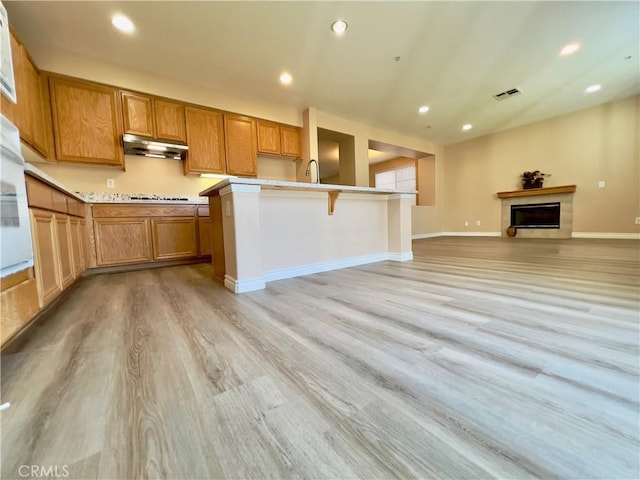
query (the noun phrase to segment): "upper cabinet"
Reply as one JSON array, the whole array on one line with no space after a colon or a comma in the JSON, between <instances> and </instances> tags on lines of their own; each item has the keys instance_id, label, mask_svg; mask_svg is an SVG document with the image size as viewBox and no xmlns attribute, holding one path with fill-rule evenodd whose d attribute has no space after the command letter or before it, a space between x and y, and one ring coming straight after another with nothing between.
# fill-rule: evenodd
<instances>
[{"instance_id":1,"label":"upper cabinet","mask_svg":"<svg viewBox=\"0 0 640 480\"><path fill-rule=\"evenodd\" d=\"M258 152L268 154L281 155L280 128L278 124L262 120L257 120L257 140Z\"/></svg>"},{"instance_id":2,"label":"upper cabinet","mask_svg":"<svg viewBox=\"0 0 640 480\"><path fill-rule=\"evenodd\" d=\"M184 105L179 102L157 98L147 95L122 91L121 95L124 125L124 133L146 136L164 140L168 140L186 142L185 119Z\"/></svg>"},{"instance_id":3,"label":"upper cabinet","mask_svg":"<svg viewBox=\"0 0 640 480\"><path fill-rule=\"evenodd\" d=\"M293 127L263 120L257 120L257 144L259 153L286 156L300 158L301 154L300 129L297 127Z\"/></svg>"},{"instance_id":4,"label":"upper cabinet","mask_svg":"<svg viewBox=\"0 0 640 480\"><path fill-rule=\"evenodd\" d=\"M282 156L288 156L297 158L301 158L301 139L300 128L281 125L280 127Z\"/></svg>"},{"instance_id":5,"label":"upper cabinet","mask_svg":"<svg viewBox=\"0 0 640 480\"><path fill-rule=\"evenodd\" d=\"M16 88L17 104L12 103L2 96L2 112L8 118L20 129L20 138L46 158L49 154L49 133L51 129L51 122L48 109L45 101L47 98L43 91L41 84L40 73L23 46L11 32L11 48Z\"/></svg>"},{"instance_id":6,"label":"upper cabinet","mask_svg":"<svg viewBox=\"0 0 640 480\"><path fill-rule=\"evenodd\" d=\"M223 119L223 113L214 110L192 107L186 107L185 112L187 140L189 147L184 165L185 174L192 173L210 173L225 174L225 149Z\"/></svg>"},{"instance_id":7,"label":"upper cabinet","mask_svg":"<svg viewBox=\"0 0 640 480\"><path fill-rule=\"evenodd\" d=\"M160 139L179 141L186 142L185 115L185 108L183 103L164 99L154 98L154 105L156 132L156 137Z\"/></svg>"},{"instance_id":8,"label":"upper cabinet","mask_svg":"<svg viewBox=\"0 0 640 480\"><path fill-rule=\"evenodd\" d=\"M85 81L52 75L49 80L56 156L57 161L124 166L124 155L121 141L122 131L120 104L117 89L103 85Z\"/></svg>"},{"instance_id":9,"label":"upper cabinet","mask_svg":"<svg viewBox=\"0 0 640 480\"><path fill-rule=\"evenodd\" d=\"M122 105L124 125L124 133L153 137L154 135L153 109L152 98L150 97L127 92L121 92Z\"/></svg>"},{"instance_id":10,"label":"upper cabinet","mask_svg":"<svg viewBox=\"0 0 640 480\"><path fill-rule=\"evenodd\" d=\"M251 118L243 116L231 114L224 114L224 121L225 142L226 162L226 172L231 175L250 176L257 176L257 160L255 148L255 120Z\"/></svg>"}]
</instances>

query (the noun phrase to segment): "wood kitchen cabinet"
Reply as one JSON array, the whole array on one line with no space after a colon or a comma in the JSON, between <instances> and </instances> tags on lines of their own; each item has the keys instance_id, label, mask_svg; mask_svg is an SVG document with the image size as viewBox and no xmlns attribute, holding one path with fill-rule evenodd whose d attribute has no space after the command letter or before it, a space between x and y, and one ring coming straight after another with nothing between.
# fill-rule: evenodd
<instances>
[{"instance_id":1,"label":"wood kitchen cabinet","mask_svg":"<svg viewBox=\"0 0 640 480\"><path fill-rule=\"evenodd\" d=\"M70 239L73 267L73 275L75 279L82 274L86 267L86 262L84 256L85 234L85 229L80 218L74 217L69 217L69 223Z\"/></svg>"},{"instance_id":2,"label":"wood kitchen cabinet","mask_svg":"<svg viewBox=\"0 0 640 480\"><path fill-rule=\"evenodd\" d=\"M301 156L301 130L297 127L293 127L263 120L257 120L257 144L259 153L300 158Z\"/></svg>"},{"instance_id":3,"label":"wood kitchen cabinet","mask_svg":"<svg viewBox=\"0 0 640 480\"><path fill-rule=\"evenodd\" d=\"M184 103L158 98L142 94L122 91L120 92L122 104L124 133L145 136L163 140L186 142L185 116Z\"/></svg>"},{"instance_id":4,"label":"wood kitchen cabinet","mask_svg":"<svg viewBox=\"0 0 640 480\"><path fill-rule=\"evenodd\" d=\"M38 291L38 297L40 309L61 293L62 289L62 283L58 258L58 247L56 235L56 223L55 214L51 212L35 209L30 209L30 215L34 255L34 262Z\"/></svg>"},{"instance_id":5,"label":"wood kitchen cabinet","mask_svg":"<svg viewBox=\"0 0 640 480\"><path fill-rule=\"evenodd\" d=\"M32 267L3 278L0 284L0 343L3 344L32 319L38 313L39 305L36 283Z\"/></svg>"},{"instance_id":6,"label":"wood kitchen cabinet","mask_svg":"<svg viewBox=\"0 0 640 480\"><path fill-rule=\"evenodd\" d=\"M34 255L34 266L39 302L41 308L55 298L77 278L87 269L83 251L86 244L86 224L84 220L85 212L84 203L28 175L26 181L28 203L29 207Z\"/></svg>"},{"instance_id":7,"label":"wood kitchen cabinet","mask_svg":"<svg viewBox=\"0 0 640 480\"><path fill-rule=\"evenodd\" d=\"M225 174L225 148L223 118L223 113L214 110L192 107L186 107L185 111L187 140L189 147L184 164L184 173L212 173Z\"/></svg>"},{"instance_id":8,"label":"wood kitchen cabinet","mask_svg":"<svg viewBox=\"0 0 640 480\"><path fill-rule=\"evenodd\" d=\"M249 117L231 114L224 114L224 121L225 146L226 162L226 172L231 175L248 176L257 176L257 155L255 149L255 120Z\"/></svg>"},{"instance_id":9,"label":"wood kitchen cabinet","mask_svg":"<svg viewBox=\"0 0 640 480\"><path fill-rule=\"evenodd\" d=\"M121 92L122 109L123 113L124 133L153 137L155 133L153 113L153 101L151 97L127 92Z\"/></svg>"},{"instance_id":10,"label":"wood kitchen cabinet","mask_svg":"<svg viewBox=\"0 0 640 480\"><path fill-rule=\"evenodd\" d=\"M112 165L124 167L124 155L121 140L123 131L120 104L118 100L118 90L112 87L76 79L51 75L49 80L56 159L63 162Z\"/></svg>"},{"instance_id":11,"label":"wood kitchen cabinet","mask_svg":"<svg viewBox=\"0 0 640 480\"><path fill-rule=\"evenodd\" d=\"M196 219L192 217L190 218L154 218L151 220L153 245L153 254L154 260L169 260L196 257L198 254L196 236Z\"/></svg>"},{"instance_id":12,"label":"wood kitchen cabinet","mask_svg":"<svg viewBox=\"0 0 640 480\"><path fill-rule=\"evenodd\" d=\"M261 120L256 121L257 127L257 149L260 153L276 155L281 155L280 127L277 123Z\"/></svg>"},{"instance_id":13,"label":"wood kitchen cabinet","mask_svg":"<svg viewBox=\"0 0 640 480\"><path fill-rule=\"evenodd\" d=\"M187 142L185 123L185 107L182 103L165 99L154 98L154 107L156 131L156 138L161 139L183 142Z\"/></svg>"},{"instance_id":14,"label":"wood kitchen cabinet","mask_svg":"<svg viewBox=\"0 0 640 480\"><path fill-rule=\"evenodd\" d=\"M94 230L96 241L96 253L97 265L102 266L148 262L152 260L150 236L150 224L148 218L94 218Z\"/></svg>"},{"instance_id":15,"label":"wood kitchen cabinet","mask_svg":"<svg viewBox=\"0 0 640 480\"><path fill-rule=\"evenodd\" d=\"M67 288L73 281L75 277L75 271L73 262L72 243L69 216L55 213L56 236L58 251L57 253L59 265L60 282L63 289Z\"/></svg>"},{"instance_id":16,"label":"wood kitchen cabinet","mask_svg":"<svg viewBox=\"0 0 640 480\"><path fill-rule=\"evenodd\" d=\"M199 252L201 256L210 255L212 254L212 237L211 232L212 230L211 221L209 217L209 206L201 206L197 208L198 216L198 225L199 247Z\"/></svg>"},{"instance_id":17,"label":"wood kitchen cabinet","mask_svg":"<svg viewBox=\"0 0 640 480\"><path fill-rule=\"evenodd\" d=\"M97 204L92 206L92 212L96 245L97 262L98 266L109 266L190 259L205 255L198 250L198 219L195 205L158 204L154 205L128 204Z\"/></svg>"},{"instance_id":18,"label":"wood kitchen cabinet","mask_svg":"<svg viewBox=\"0 0 640 480\"><path fill-rule=\"evenodd\" d=\"M301 128L280 125L281 141L281 151L283 156L295 157L296 158L301 158L302 153L301 148Z\"/></svg>"}]
</instances>

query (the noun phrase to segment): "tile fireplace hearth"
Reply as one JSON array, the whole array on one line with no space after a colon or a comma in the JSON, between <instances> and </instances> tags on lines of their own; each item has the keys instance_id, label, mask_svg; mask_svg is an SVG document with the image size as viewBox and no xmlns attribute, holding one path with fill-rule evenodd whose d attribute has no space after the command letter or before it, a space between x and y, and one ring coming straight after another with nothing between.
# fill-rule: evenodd
<instances>
[{"instance_id":1,"label":"tile fireplace hearth","mask_svg":"<svg viewBox=\"0 0 640 480\"><path fill-rule=\"evenodd\" d=\"M506 229L512 225L517 227L517 237L524 238L571 238L573 227L573 198L576 188L575 184L565 186L531 189L496 193L502 202L501 227L502 236L507 236ZM559 222L556 214L555 205L559 205Z\"/></svg>"}]
</instances>

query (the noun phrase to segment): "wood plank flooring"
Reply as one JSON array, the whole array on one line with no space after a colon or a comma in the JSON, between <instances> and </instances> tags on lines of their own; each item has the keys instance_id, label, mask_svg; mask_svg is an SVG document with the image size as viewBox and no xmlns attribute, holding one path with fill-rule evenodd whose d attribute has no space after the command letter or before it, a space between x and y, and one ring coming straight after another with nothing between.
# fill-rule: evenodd
<instances>
[{"instance_id":1,"label":"wood plank flooring","mask_svg":"<svg viewBox=\"0 0 640 480\"><path fill-rule=\"evenodd\" d=\"M139 478L277 478L630 479L639 479L639 355L640 245L637 241L440 238L414 241L414 262L386 262L269 283L266 290L236 296L213 281L210 264L93 276L84 280L44 323L2 354L1 403L10 402L10 408L1 411L1 478L22 478L21 465L68 468L70 478L128 479Z\"/></svg>"}]
</instances>

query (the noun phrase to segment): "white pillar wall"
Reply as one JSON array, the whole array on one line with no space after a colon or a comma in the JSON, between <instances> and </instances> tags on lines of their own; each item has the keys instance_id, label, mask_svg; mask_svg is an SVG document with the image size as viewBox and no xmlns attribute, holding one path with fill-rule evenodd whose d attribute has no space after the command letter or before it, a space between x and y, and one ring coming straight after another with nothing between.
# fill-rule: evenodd
<instances>
[{"instance_id":1,"label":"white pillar wall","mask_svg":"<svg viewBox=\"0 0 640 480\"><path fill-rule=\"evenodd\" d=\"M232 184L220 190L222 201L222 212L226 270L224 283L227 288L237 293L241 293L265 288L262 268L262 247L260 229L259 195L261 189L259 185Z\"/></svg>"},{"instance_id":2,"label":"white pillar wall","mask_svg":"<svg viewBox=\"0 0 640 480\"><path fill-rule=\"evenodd\" d=\"M414 194L393 194L388 197L388 240L389 260L406 261L413 259L412 246L412 222L411 209Z\"/></svg>"}]
</instances>

